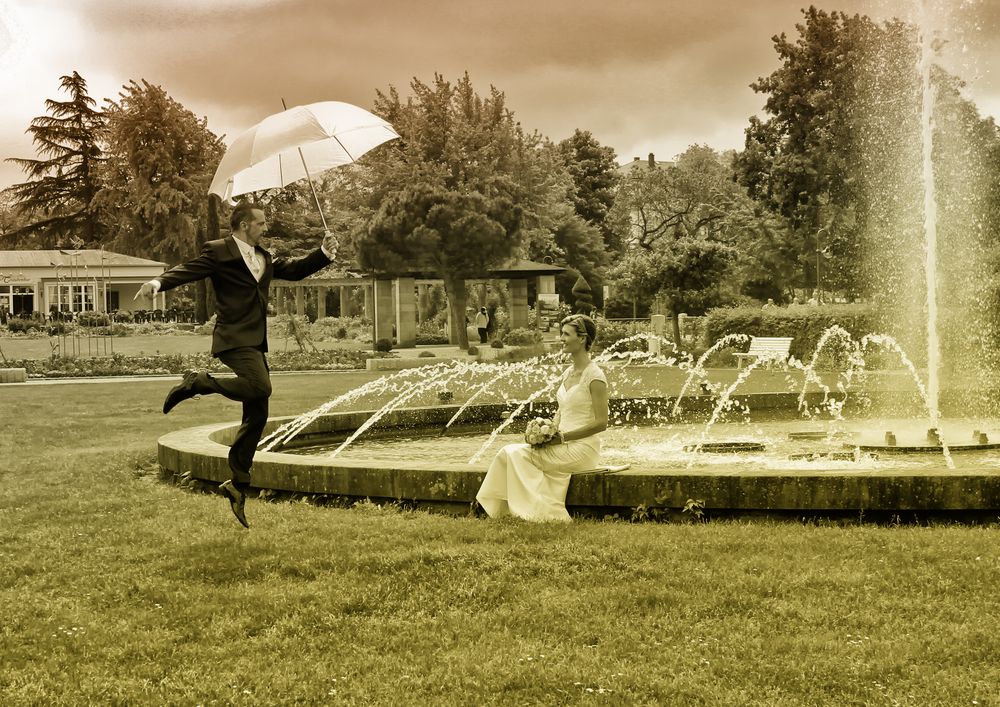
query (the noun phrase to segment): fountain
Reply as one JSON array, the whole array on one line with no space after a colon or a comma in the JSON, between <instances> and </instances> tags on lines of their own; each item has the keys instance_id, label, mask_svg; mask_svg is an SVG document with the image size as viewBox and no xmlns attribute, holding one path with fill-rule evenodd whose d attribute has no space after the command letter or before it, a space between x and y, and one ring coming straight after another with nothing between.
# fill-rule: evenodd
<instances>
[{"instance_id":1,"label":"fountain","mask_svg":"<svg viewBox=\"0 0 1000 707\"><path fill-rule=\"evenodd\" d=\"M871 261L875 274L895 287L882 297L900 313L912 311L918 276L926 297L917 307L925 318L925 376L907 354L916 342L899 343L900 332L872 333L856 340L839 325L826 329L808 363L791 359L778 370L764 370L757 361L740 370L705 368L712 354L750 338L740 333L724 337L695 362L659 338L647 353L627 350L633 339L618 342L597 358L609 375L612 426L604 436L605 462L626 472L581 474L570 485L568 508L625 513L638 506L682 509L694 498L708 509L734 511L839 512L876 511L995 511L1000 502L1000 419L968 405L969 392L942 385L947 371L940 344L941 292L960 293L964 306L980 295L939 279L939 231L935 165L933 61L937 44L925 18L919 40L919 154L898 158L919 173L922 257L899 264L892 259L916 244L887 249L883 240L914 230L890 219L871 228L879 254ZM518 364L443 363L388 375L349 392L302 416L270 421L254 466L254 483L263 488L308 495L407 500L468 511L489 461L499 444L516 439L525 415L551 410L549 399L562 365L556 353ZM169 433L159 443L160 466L168 472L217 482L229 477L225 454L238 422ZM844 371L819 371L821 353L835 342L849 351ZM969 368L981 381L990 361L985 354L951 363L952 384L956 366ZM898 371L868 371L868 359L877 351L898 361ZM946 254L953 272L957 255L968 256L970 249L954 240L962 229L953 225ZM438 405L442 388L455 398L455 405ZM891 181L880 185L886 198L901 185ZM919 412L903 417L897 412L907 406Z\"/></svg>"}]
</instances>

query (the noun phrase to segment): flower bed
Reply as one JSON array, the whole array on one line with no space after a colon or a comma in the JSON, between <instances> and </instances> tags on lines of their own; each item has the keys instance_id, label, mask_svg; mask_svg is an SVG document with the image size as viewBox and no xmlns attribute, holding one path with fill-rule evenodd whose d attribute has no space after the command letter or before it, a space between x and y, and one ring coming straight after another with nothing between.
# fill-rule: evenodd
<instances>
[{"instance_id":1,"label":"flower bed","mask_svg":"<svg viewBox=\"0 0 1000 707\"><path fill-rule=\"evenodd\" d=\"M29 378L46 378L180 374L189 369L196 369L221 372L230 370L208 353L153 356L125 356L117 353L108 357L28 359L8 361L5 366L26 368ZM266 354L270 371L340 370L365 369L366 359L385 355L362 351L330 350L313 352L283 351L273 351Z\"/></svg>"}]
</instances>

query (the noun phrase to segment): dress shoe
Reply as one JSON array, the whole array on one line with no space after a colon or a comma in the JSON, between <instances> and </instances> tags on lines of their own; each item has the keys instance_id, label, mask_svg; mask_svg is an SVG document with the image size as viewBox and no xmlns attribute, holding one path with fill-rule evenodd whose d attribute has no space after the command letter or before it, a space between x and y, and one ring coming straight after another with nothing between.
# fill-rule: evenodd
<instances>
[{"instance_id":1,"label":"dress shoe","mask_svg":"<svg viewBox=\"0 0 1000 707\"><path fill-rule=\"evenodd\" d=\"M163 408L163 413L167 414L180 402L198 395L201 391L198 382L199 374L197 371L189 370L184 373L182 383L175 386L169 391L164 401Z\"/></svg>"},{"instance_id":2,"label":"dress shoe","mask_svg":"<svg viewBox=\"0 0 1000 707\"><path fill-rule=\"evenodd\" d=\"M236 487L231 480L222 483L219 487L227 497L230 503L232 512L240 523L246 528L250 528L245 516L245 501L246 495Z\"/></svg>"}]
</instances>

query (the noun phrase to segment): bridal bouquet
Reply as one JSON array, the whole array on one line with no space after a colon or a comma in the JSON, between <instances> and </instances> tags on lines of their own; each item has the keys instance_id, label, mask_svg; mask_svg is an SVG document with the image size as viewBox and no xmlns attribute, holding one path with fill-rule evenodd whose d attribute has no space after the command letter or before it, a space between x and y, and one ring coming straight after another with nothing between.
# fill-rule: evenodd
<instances>
[{"instance_id":1,"label":"bridal bouquet","mask_svg":"<svg viewBox=\"0 0 1000 707\"><path fill-rule=\"evenodd\" d=\"M559 434L558 429L558 415L553 419L549 419L541 417L537 417L529 420L525 432L525 442L534 447L542 446L549 443Z\"/></svg>"}]
</instances>

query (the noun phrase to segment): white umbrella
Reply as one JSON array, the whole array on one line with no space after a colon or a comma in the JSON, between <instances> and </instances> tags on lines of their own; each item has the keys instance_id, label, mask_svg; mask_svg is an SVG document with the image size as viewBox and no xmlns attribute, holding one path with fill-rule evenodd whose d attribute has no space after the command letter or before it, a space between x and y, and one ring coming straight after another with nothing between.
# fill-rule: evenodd
<instances>
[{"instance_id":1,"label":"white umbrella","mask_svg":"<svg viewBox=\"0 0 1000 707\"><path fill-rule=\"evenodd\" d=\"M361 108L342 102L329 101L294 107L266 118L237 137L228 148L218 167L209 190L223 199L258 190L282 187L306 177L312 186L311 175L351 162L380 144L399 136L388 122Z\"/></svg>"}]
</instances>

